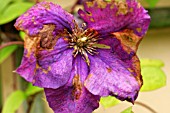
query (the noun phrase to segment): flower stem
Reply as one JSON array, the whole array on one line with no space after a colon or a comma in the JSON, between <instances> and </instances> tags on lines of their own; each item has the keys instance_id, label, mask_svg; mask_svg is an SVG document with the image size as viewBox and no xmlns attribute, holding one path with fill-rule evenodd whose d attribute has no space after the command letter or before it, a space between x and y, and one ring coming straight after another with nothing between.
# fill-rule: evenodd
<instances>
[{"instance_id":1,"label":"flower stem","mask_svg":"<svg viewBox=\"0 0 170 113\"><path fill-rule=\"evenodd\" d=\"M147 109L153 113L157 113L154 109L147 105L141 102L137 101L134 103L137 104Z\"/></svg>"},{"instance_id":2,"label":"flower stem","mask_svg":"<svg viewBox=\"0 0 170 113\"><path fill-rule=\"evenodd\" d=\"M23 45L25 43L22 41L10 41L12 42L8 42L0 46L0 50L4 48L5 47L12 45Z\"/></svg>"}]
</instances>

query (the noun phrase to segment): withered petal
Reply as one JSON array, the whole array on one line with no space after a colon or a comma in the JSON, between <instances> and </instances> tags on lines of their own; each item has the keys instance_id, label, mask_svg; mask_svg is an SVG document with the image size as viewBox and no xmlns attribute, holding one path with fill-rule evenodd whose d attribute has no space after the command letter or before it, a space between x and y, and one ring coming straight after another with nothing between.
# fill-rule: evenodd
<instances>
[{"instance_id":1,"label":"withered petal","mask_svg":"<svg viewBox=\"0 0 170 113\"><path fill-rule=\"evenodd\" d=\"M126 0L126 2L120 1L111 0L111 2L104 2L103 0L99 1L95 0L97 1L91 2L87 2L85 5L85 10L79 10L79 14L82 19L86 22L88 27L97 30L101 35L105 36L110 34L111 33L127 29L133 30L133 32L137 35L141 37L144 36L148 28L150 21L150 16L148 15L146 10L135 0Z\"/></svg>"},{"instance_id":2,"label":"withered petal","mask_svg":"<svg viewBox=\"0 0 170 113\"><path fill-rule=\"evenodd\" d=\"M140 69L140 63L138 58L136 55L136 51L131 48L128 48L128 44L123 46L122 41L117 38L113 36L107 38L100 41L100 43L107 45L111 47L111 49L109 50L100 49L98 50L99 54L92 57L90 57L91 62L89 75L88 76L85 82L85 86L92 94L96 95L105 96L112 95L121 100L127 100L133 103L137 97L139 91L141 86L142 86L142 79Z\"/></svg>"},{"instance_id":3,"label":"withered petal","mask_svg":"<svg viewBox=\"0 0 170 113\"><path fill-rule=\"evenodd\" d=\"M98 108L99 104L99 96L96 96L92 94L84 87L83 87L81 96L76 100L72 95L74 89L70 86L63 86L63 87L56 89L46 89L45 87L45 94L50 107L53 109L54 113L90 113L97 108Z\"/></svg>"},{"instance_id":4,"label":"withered petal","mask_svg":"<svg viewBox=\"0 0 170 113\"><path fill-rule=\"evenodd\" d=\"M74 18L73 15L70 14L61 8L62 7L58 5L51 2L41 2L39 3L38 3L31 8L25 13L19 17L16 21L15 25L14 25L18 30L22 30L26 32L28 36L34 36L40 33L40 30L43 29L44 25L51 24L55 25L55 29L53 33L55 35L57 35L64 31L64 29L68 29L66 30L71 31L71 27L74 27L74 23L73 22Z\"/></svg>"}]
</instances>

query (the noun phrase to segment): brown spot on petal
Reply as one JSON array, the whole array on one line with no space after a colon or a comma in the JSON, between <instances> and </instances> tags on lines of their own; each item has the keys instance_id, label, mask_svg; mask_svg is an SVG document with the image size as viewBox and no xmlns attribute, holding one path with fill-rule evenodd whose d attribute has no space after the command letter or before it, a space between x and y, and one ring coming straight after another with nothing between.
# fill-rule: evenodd
<instances>
[{"instance_id":1,"label":"brown spot on petal","mask_svg":"<svg viewBox=\"0 0 170 113\"><path fill-rule=\"evenodd\" d=\"M20 20L19 21L17 27L15 24L16 29L18 30L22 29L22 25L23 21L22 19Z\"/></svg>"},{"instance_id":2,"label":"brown spot on petal","mask_svg":"<svg viewBox=\"0 0 170 113\"><path fill-rule=\"evenodd\" d=\"M49 10L50 8L50 2L47 2L44 4L41 5L45 7L45 9Z\"/></svg>"},{"instance_id":3,"label":"brown spot on petal","mask_svg":"<svg viewBox=\"0 0 170 113\"><path fill-rule=\"evenodd\" d=\"M114 9L115 5L113 2L110 7L110 9Z\"/></svg>"},{"instance_id":4,"label":"brown spot on petal","mask_svg":"<svg viewBox=\"0 0 170 113\"><path fill-rule=\"evenodd\" d=\"M43 73L47 74L51 69L50 65L46 71L46 69L42 69Z\"/></svg>"},{"instance_id":5,"label":"brown spot on petal","mask_svg":"<svg viewBox=\"0 0 170 113\"><path fill-rule=\"evenodd\" d=\"M26 34L24 41L24 47L27 51L27 55L26 56L28 57L32 54L30 53L35 53L37 49L36 48L39 43L40 39L40 37L32 38L34 37L28 37Z\"/></svg>"},{"instance_id":6,"label":"brown spot on petal","mask_svg":"<svg viewBox=\"0 0 170 113\"><path fill-rule=\"evenodd\" d=\"M106 8L106 7L108 3L102 0L96 0L98 7L99 8L103 9Z\"/></svg>"},{"instance_id":7,"label":"brown spot on petal","mask_svg":"<svg viewBox=\"0 0 170 113\"><path fill-rule=\"evenodd\" d=\"M93 7L94 6L93 2L86 2L88 8Z\"/></svg>"},{"instance_id":8,"label":"brown spot on petal","mask_svg":"<svg viewBox=\"0 0 170 113\"><path fill-rule=\"evenodd\" d=\"M141 4L139 3L138 2L137 8L141 8Z\"/></svg>"},{"instance_id":9,"label":"brown spot on petal","mask_svg":"<svg viewBox=\"0 0 170 113\"><path fill-rule=\"evenodd\" d=\"M135 55L136 56L133 56L132 60L133 64L132 62L132 68L134 71L136 75L135 77L138 82L138 83L141 87L143 84L142 76L141 75L141 71L139 58Z\"/></svg>"},{"instance_id":10,"label":"brown spot on petal","mask_svg":"<svg viewBox=\"0 0 170 113\"><path fill-rule=\"evenodd\" d=\"M134 72L131 68L127 68L129 72L132 72L130 73Z\"/></svg>"},{"instance_id":11,"label":"brown spot on petal","mask_svg":"<svg viewBox=\"0 0 170 113\"><path fill-rule=\"evenodd\" d=\"M130 12L132 13L134 9L132 8L130 8L129 11Z\"/></svg>"},{"instance_id":12,"label":"brown spot on petal","mask_svg":"<svg viewBox=\"0 0 170 113\"><path fill-rule=\"evenodd\" d=\"M92 16L92 13L90 12L89 11L87 15L89 16Z\"/></svg>"},{"instance_id":13,"label":"brown spot on petal","mask_svg":"<svg viewBox=\"0 0 170 113\"><path fill-rule=\"evenodd\" d=\"M84 83L84 86L86 86L86 82L93 76L93 74L89 74L86 79Z\"/></svg>"},{"instance_id":14,"label":"brown spot on petal","mask_svg":"<svg viewBox=\"0 0 170 113\"><path fill-rule=\"evenodd\" d=\"M92 22L95 22L93 18L90 18L91 23Z\"/></svg>"},{"instance_id":15,"label":"brown spot on petal","mask_svg":"<svg viewBox=\"0 0 170 113\"><path fill-rule=\"evenodd\" d=\"M127 68L129 72L133 73L130 75L134 77L135 77L135 78L137 81L140 87L143 85L143 82L141 73L140 62L137 56L135 55L134 55L131 60L132 64L130 68ZM127 82L128 82L128 81L127 80Z\"/></svg>"},{"instance_id":16,"label":"brown spot on petal","mask_svg":"<svg viewBox=\"0 0 170 113\"><path fill-rule=\"evenodd\" d=\"M27 57L29 57L31 53L35 54L35 57L37 52L37 51L45 49L52 50L56 43L58 39L58 37L54 36L53 31L54 33L55 27L55 25L49 24L48 25L44 25L42 30L40 30L38 35L34 36L30 36L26 35L24 43L24 47L27 51ZM34 17L33 16L32 21L34 21ZM34 24L36 24L35 21ZM27 32L29 31L24 31Z\"/></svg>"},{"instance_id":17,"label":"brown spot on petal","mask_svg":"<svg viewBox=\"0 0 170 113\"><path fill-rule=\"evenodd\" d=\"M39 36L41 37L40 43L40 47L42 47L44 49L51 49L55 44L57 40L57 39L53 34L55 27L55 25L51 24L47 25L44 25L42 30L39 32Z\"/></svg>"},{"instance_id":18,"label":"brown spot on petal","mask_svg":"<svg viewBox=\"0 0 170 113\"><path fill-rule=\"evenodd\" d=\"M142 28L136 28L137 32L141 32L142 30Z\"/></svg>"},{"instance_id":19,"label":"brown spot on petal","mask_svg":"<svg viewBox=\"0 0 170 113\"><path fill-rule=\"evenodd\" d=\"M33 16L31 20L33 23L35 21L35 17Z\"/></svg>"},{"instance_id":20,"label":"brown spot on petal","mask_svg":"<svg viewBox=\"0 0 170 113\"><path fill-rule=\"evenodd\" d=\"M111 68L107 68L107 72L109 73L113 71L112 70Z\"/></svg>"},{"instance_id":21,"label":"brown spot on petal","mask_svg":"<svg viewBox=\"0 0 170 113\"><path fill-rule=\"evenodd\" d=\"M33 79L32 81L33 85L35 83L35 79Z\"/></svg>"},{"instance_id":22,"label":"brown spot on petal","mask_svg":"<svg viewBox=\"0 0 170 113\"><path fill-rule=\"evenodd\" d=\"M125 29L127 30L125 30L121 32L116 32L112 34L115 35L118 40L120 41L123 48L127 53L131 53L129 52L134 51L136 52L139 44L142 38L143 37L140 37L135 34L134 34L133 30Z\"/></svg>"},{"instance_id":23,"label":"brown spot on petal","mask_svg":"<svg viewBox=\"0 0 170 113\"><path fill-rule=\"evenodd\" d=\"M30 13L25 13L24 15L26 18L29 14Z\"/></svg>"},{"instance_id":24,"label":"brown spot on petal","mask_svg":"<svg viewBox=\"0 0 170 113\"><path fill-rule=\"evenodd\" d=\"M118 3L117 1L118 12L117 10L117 15L119 15L123 14L124 15L128 13L128 7L127 3L123 2L124 1L119 1Z\"/></svg>"},{"instance_id":25,"label":"brown spot on petal","mask_svg":"<svg viewBox=\"0 0 170 113\"><path fill-rule=\"evenodd\" d=\"M78 74L74 76L73 81L73 89L72 93L74 98L77 100L80 98L82 91L82 85L80 80L80 76Z\"/></svg>"},{"instance_id":26,"label":"brown spot on petal","mask_svg":"<svg viewBox=\"0 0 170 113\"><path fill-rule=\"evenodd\" d=\"M86 79L87 80L93 76L92 74L89 74Z\"/></svg>"}]
</instances>

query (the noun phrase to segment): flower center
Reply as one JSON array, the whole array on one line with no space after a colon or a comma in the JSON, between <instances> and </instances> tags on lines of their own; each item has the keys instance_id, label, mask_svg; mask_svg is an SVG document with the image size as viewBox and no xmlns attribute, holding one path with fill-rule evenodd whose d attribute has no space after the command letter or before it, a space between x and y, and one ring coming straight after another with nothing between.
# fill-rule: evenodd
<instances>
[{"instance_id":1,"label":"flower center","mask_svg":"<svg viewBox=\"0 0 170 113\"><path fill-rule=\"evenodd\" d=\"M69 40L69 46L70 48L74 48L73 55L75 57L80 53L88 65L90 65L90 61L88 57L88 53L89 54L93 55L98 53L97 51L97 47L96 45L98 40L99 40L97 31L90 29L83 30L83 28L79 28L77 24L73 30L72 34L69 34L70 39Z\"/></svg>"}]
</instances>

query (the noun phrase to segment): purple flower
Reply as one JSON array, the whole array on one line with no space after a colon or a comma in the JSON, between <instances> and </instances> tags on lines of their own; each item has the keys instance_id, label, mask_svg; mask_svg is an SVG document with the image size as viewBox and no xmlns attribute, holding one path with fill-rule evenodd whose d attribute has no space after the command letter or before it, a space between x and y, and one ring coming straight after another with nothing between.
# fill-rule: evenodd
<instances>
[{"instance_id":1,"label":"purple flower","mask_svg":"<svg viewBox=\"0 0 170 113\"><path fill-rule=\"evenodd\" d=\"M147 30L150 22L150 17L142 6L134 0L128 0L125 2L120 1L118 2L114 1L108 2L89 2L84 5L85 9L78 12L81 17L87 25L82 27L77 25L72 15L65 11L58 5L47 2L38 3L17 19L15 26L18 30L24 31L27 35L25 38L24 50L24 54L21 65L16 71L19 74L28 81L33 83L36 86L44 88L49 106L53 109L55 113L90 113L99 106L99 97L111 95L121 100L126 100L133 103L137 97L139 91L142 84L142 79L140 71L140 65L138 57L136 56L136 52L140 41L141 41Z\"/></svg>"}]
</instances>

